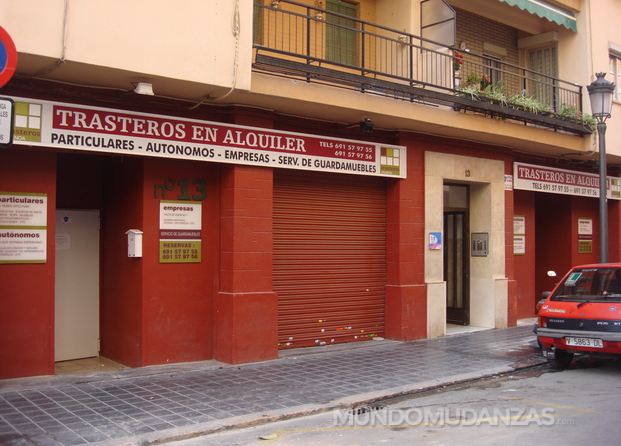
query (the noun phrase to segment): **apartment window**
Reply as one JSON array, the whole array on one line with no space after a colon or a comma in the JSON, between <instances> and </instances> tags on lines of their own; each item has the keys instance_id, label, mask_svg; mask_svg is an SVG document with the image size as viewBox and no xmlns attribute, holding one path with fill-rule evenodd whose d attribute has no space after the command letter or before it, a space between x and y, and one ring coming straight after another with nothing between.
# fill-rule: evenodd
<instances>
[{"instance_id":1,"label":"apartment window","mask_svg":"<svg viewBox=\"0 0 621 446\"><path fill-rule=\"evenodd\" d=\"M529 68L534 71L542 73L553 78L558 78L557 50L556 46L549 47L529 50L528 54Z\"/></svg>"},{"instance_id":2,"label":"apartment window","mask_svg":"<svg viewBox=\"0 0 621 446\"><path fill-rule=\"evenodd\" d=\"M502 80L502 74L501 70L502 60L499 58L487 55L484 55L485 75L489 76L491 84L496 84Z\"/></svg>"},{"instance_id":3,"label":"apartment window","mask_svg":"<svg viewBox=\"0 0 621 446\"><path fill-rule=\"evenodd\" d=\"M608 77L610 81L615 83L616 88L614 94L614 101L621 101L621 55L614 54L610 53L610 61L609 76Z\"/></svg>"},{"instance_id":4,"label":"apartment window","mask_svg":"<svg viewBox=\"0 0 621 446\"><path fill-rule=\"evenodd\" d=\"M356 22L347 17L357 18L357 7L355 4L339 0L327 0L326 5L326 10L340 14L339 16L332 14L327 14L326 41L326 58L331 61L348 65L356 65L357 60L356 53Z\"/></svg>"},{"instance_id":5,"label":"apartment window","mask_svg":"<svg viewBox=\"0 0 621 446\"><path fill-rule=\"evenodd\" d=\"M263 20L263 9L255 6L253 8L253 43L258 44L263 44L263 32L262 28ZM254 4L259 4L262 2L259 0L254 0Z\"/></svg>"},{"instance_id":6,"label":"apartment window","mask_svg":"<svg viewBox=\"0 0 621 446\"><path fill-rule=\"evenodd\" d=\"M502 61L507 58L507 49L505 48L489 42L483 42L483 53L484 57L483 61L484 65L484 73L492 84L496 84L503 80L502 77Z\"/></svg>"},{"instance_id":7,"label":"apartment window","mask_svg":"<svg viewBox=\"0 0 621 446\"><path fill-rule=\"evenodd\" d=\"M551 107L555 109L562 106L571 104L558 104L555 95L555 81L558 77L558 69L557 46L553 46L545 47L528 50L526 55L528 63L529 69L537 73L531 73L528 85L528 93Z\"/></svg>"}]
</instances>

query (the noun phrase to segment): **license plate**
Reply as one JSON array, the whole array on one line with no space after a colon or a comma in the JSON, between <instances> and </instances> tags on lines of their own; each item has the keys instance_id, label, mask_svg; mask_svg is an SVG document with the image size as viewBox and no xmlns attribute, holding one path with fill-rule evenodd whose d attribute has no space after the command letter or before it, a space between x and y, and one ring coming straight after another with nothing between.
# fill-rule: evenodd
<instances>
[{"instance_id":1,"label":"license plate","mask_svg":"<svg viewBox=\"0 0 621 446\"><path fill-rule=\"evenodd\" d=\"M568 346L588 347L599 348L603 348L603 343L601 339L592 338L570 337L566 337L565 340Z\"/></svg>"}]
</instances>

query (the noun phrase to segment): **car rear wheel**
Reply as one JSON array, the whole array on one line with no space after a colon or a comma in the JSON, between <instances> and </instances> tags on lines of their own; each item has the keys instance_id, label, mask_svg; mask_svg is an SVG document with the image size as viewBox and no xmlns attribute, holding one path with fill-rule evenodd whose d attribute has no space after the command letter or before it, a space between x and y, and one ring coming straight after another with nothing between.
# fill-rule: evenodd
<instances>
[{"instance_id":1,"label":"car rear wheel","mask_svg":"<svg viewBox=\"0 0 621 446\"><path fill-rule=\"evenodd\" d=\"M546 358L550 366L556 369L563 369L567 367L571 362L573 358L574 354L565 350L557 349L558 348L551 349L543 348L542 350L543 354Z\"/></svg>"}]
</instances>

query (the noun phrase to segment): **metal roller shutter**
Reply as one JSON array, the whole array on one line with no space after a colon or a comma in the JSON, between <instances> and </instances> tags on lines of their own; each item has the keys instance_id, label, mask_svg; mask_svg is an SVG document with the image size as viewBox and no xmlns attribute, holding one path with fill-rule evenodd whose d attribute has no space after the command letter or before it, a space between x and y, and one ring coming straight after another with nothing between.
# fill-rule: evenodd
<instances>
[{"instance_id":1,"label":"metal roller shutter","mask_svg":"<svg viewBox=\"0 0 621 446\"><path fill-rule=\"evenodd\" d=\"M280 349L366 340L376 336L383 336L386 269L386 202L385 182L380 179L350 176L276 172L274 182L274 288L278 295L279 331L278 341Z\"/></svg>"}]
</instances>

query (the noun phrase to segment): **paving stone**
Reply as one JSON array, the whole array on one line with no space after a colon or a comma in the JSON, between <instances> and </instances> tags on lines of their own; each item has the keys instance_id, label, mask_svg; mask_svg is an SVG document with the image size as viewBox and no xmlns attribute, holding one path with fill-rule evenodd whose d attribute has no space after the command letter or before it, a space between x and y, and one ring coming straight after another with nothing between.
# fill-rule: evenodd
<instances>
[{"instance_id":1,"label":"paving stone","mask_svg":"<svg viewBox=\"0 0 621 446\"><path fill-rule=\"evenodd\" d=\"M184 429L184 433L203 430L212 422L240 416L261 419L265 414L276 411L284 416L299 407L327 408L345 398L353 402L358 398L369 398L369 394L386 395L417 389L420 384L449 382L469 374L474 377L492 370L506 370L545 362L535 345L530 325L500 330L493 330L405 343L392 342L385 344L374 342L366 346L336 351L306 350L299 356L287 355L277 360L254 364L205 368L201 362L176 371L166 367L149 367L149 375L141 375L138 369L128 369L103 377L81 376L72 381L27 379L0 381L0 444L14 446L35 444L45 446L64 446L114 442L145 434L151 442L159 435L170 435L171 429Z\"/></svg>"}]
</instances>

